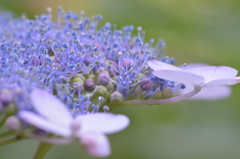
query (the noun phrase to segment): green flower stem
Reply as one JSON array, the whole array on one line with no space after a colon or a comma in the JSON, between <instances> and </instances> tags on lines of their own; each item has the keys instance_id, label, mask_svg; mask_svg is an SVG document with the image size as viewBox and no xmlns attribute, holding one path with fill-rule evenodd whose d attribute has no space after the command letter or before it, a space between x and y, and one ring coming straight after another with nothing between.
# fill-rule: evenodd
<instances>
[{"instance_id":1,"label":"green flower stem","mask_svg":"<svg viewBox=\"0 0 240 159\"><path fill-rule=\"evenodd\" d=\"M0 146L2 146L16 142L26 139L28 139L26 137L18 136L8 139L2 140L0 142Z\"/></svg>"},{"instance_id":2,"label":"green flower stem","mask_svg":"<svg viewBox=\"0 0 240 159\"><path fill-rule=\"evenodd\" d=\"M111 105L109 107L111 110L119 107L131 105L149 105L162 104L178 102L189 98L200 92L202 88L201 86L196 85L195 87L194 85L194 90L190 92L183 95L170 98L154 100L135 100L125 101L121 103L117 104Z\"/></svg>"},{"instance_id":3,"label":"green flower stem","mask_svg":"<svg viewBox=\"0 0 240 159\"><path fill-rule=\"evenodd\" d=\"M51 148L53 145L51 144L46 143L42 142L40 142L36 151L34 155L31 159L42 159Z\"/></svg>"},{"instance_id":4,"label":"green flower stem","mask_svg":"<svg viewBox=\"0 0 240 159\"><path fill-rule=\"evenodd\" d=\"M0 128L3 126L6 120L9 116L7 113L0 122Z\"/></svg>"},{"instance_id":5,"label":"green flower stem","mask_svg":"<svg viewBox=\"0 0 240 159\"><path fill-rule=\"evenodd\" d=\"M6 131L8 132L5 132L1 134L0 133L0 138L3 138L11 135L15 135L17 133L10 131Z\"/></svg>"}]
</instances>

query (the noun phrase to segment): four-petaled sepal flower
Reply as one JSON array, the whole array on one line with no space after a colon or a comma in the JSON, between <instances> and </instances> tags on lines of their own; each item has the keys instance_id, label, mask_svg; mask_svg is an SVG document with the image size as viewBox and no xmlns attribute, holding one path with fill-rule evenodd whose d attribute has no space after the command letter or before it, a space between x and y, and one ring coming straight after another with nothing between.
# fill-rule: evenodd
<instances>
[{"instance_id":1,"label":"four-petaled sepal flower","mask_svg":"<svg viewBox=\"0 0 240 159\"><path fill-rule=\"evenodd\" d=\"M105 134L109 134L117 132L122 130L126 128L129 123L129 119L124 115L117 115L109 113L100 113L92 114L80 115L75 118L72 117L69 111L65 105L51 94L41 89L34 89L31 94L31 100L36 113L34 112L22 110L17 115L25 122L40 129L53 134L66 138L70 141L74 138L78 138L80 142L86 149L89 154L96 157L105 157L109 155L111 151L110 149L109 142ZM30 135L37 139L42 141L51 143L53 141L49 138L39 137L34 135Z\"/></svg>"},{"instance_id":2,"label":"four-petaled sepal flower","mask_svg":"<svg viewBox=\"0 0 240 159\"><path fill-rule=\"evenodd\" d=\"M163 62L157 61L149 61L148 64L154 71L153 70L153 75L160 78L172 81L183 83L187 86L185 90L190 90L187 88L194 86L196 86L201 87L201 91L196 93L193 97L193 98L198 99L205 99L209 100L214 99L218 99L228 97L231 92L229 88L223 85L232 85L236 84L240 82L240 76L236 77L236 76L238 72L236 69L226 66L207 66L191 67L183 69Z\"/></svg>"}]
</instances>

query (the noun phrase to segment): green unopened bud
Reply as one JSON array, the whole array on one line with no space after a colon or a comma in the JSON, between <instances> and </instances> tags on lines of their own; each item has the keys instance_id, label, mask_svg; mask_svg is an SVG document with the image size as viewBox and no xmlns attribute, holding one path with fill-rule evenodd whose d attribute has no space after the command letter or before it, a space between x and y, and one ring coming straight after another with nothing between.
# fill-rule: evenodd
<instances>
[{"instance_id":1,"label":"green unopened bud","mask_svg":"<svg viewBox=\"0 0 240 159\"><path fill-rule=\"evenodd\" d=\"M153 99L164 99L163 92L161 91L156 92L153 96Z\"/></svg>"},{"instance_id":2,"label":"green unopened bud","mask_svg":"<svg viewBox=\"0 0 240 159\"><path fill-rule=\"evenodd\" d=\"M6 110L4 110L7 114L11 114L12 115L16 113L18 109L19 108L15 106L17 105L11 104L8 105L8 106L4 108Z\"/></svg>"},{"instance_id":3,"label":"green unopened bud","mask_svg":"<svg viewBox=\"0 0 240 159\"><path fill-rule=\"evenodd\" d=\"M171 88L167 87L162 91L163 93L164 98L169 98L173 97L173 93Z\"/></svg>"},{"instance_id":4,"label":"green unopened bud","mask_svg":"<svg viewBox=\"0 0 240 159\"><path fill-rule=\"evenodd\" d=\"M123 97L122 94L116 91L112 93L110 97L110 102L113 104L117 104L122 102L123 101Z\"/></svg>"},{"instance_id":5,"label":"green unopened bud","mask_svg":"<svg viewBox=\"0 0 240 159\"><path fill-rule=\"evenodd\" d=\"M173 97L173 93L171 88L167 87L164 89L164 90L156 92L153 97L153 99L164 99Z\"/></svg>"},{"instance_id":6,"label":"green unopened bud","mask_svg":"<svg viewBox=\"0 0 240 159\"><path fill-rule=\"evenodd\" d=\"M106 87L105 87L101 85L99 87L98 85L95 89L95 91L96 95L101 96L103 96L105 98L109 98L110 96L110 94Z\"/></svg>"},{"instance_id":7,"label":"green unopened bud","mask_svg":"<svg viewBox=\"0 0 240 159\"><path fill-rule=\"evenodd\" d=\"M133 96L136 97L140 95L142 95L142 94L144 91L141 87L140 85L138 86L137 87L134 91L133 89Z\"/></svg>"},{"instance_id":8,"label":"green unopened bud","mask_svg":"<svg viewBox=\"0 0 240 159\"><path fill-rule=\"evenodd\" d=\"M98 78L92 73L88 74L87 73L86 80L87 78L91 78L95 80Z\"/></svg>"},{"instance_id":9,"label":"green unopened bud","mask_svg":"<svg viewBox=\"0 0 240 159\"><path fill-rule=\"evenodd\" d=\"M22 129L22 125L20 119L15 116L11 116L9 117L8 117L5 123L6 127L11 131L16 132L20 132Z\"/></svg>"},{"instance_id":10,"label":"green unopened bud","mask_svg":"<svg viewBox=\"0 0 240 159\"><path fill-rule=\"evenodd\" d=\"M79 82L80 82L83 86L84 84L85 77L81 75L78 75L74 76L72 79L71 77L70 83Z\"/></svg>"}]
</instances>

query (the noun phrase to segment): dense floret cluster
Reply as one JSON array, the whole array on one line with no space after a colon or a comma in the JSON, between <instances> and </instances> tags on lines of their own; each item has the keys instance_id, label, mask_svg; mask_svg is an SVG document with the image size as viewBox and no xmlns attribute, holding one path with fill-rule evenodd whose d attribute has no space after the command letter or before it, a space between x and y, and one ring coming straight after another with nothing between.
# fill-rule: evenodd
<instances>
[{"instance_id":1,"label":"dense floret cluster","mask_svg":"<svg viewBox=\"0 0 240 159\"><path fill-rule=\"evenodd\" d=\"M38 159L42 158L51 146L57 144L68 144L77 139L90 155L96 157L107 157L111 152L108 139L105 135L121 131L129 125L129 119L124 115L116 115L108 112L115 108L129 105L162 104L181 101L193 97L200 99L220 99L229 96L231 88L221 85L234 85L240 81L240 77L236 77L238 71L228 66L210 66L178 67L174 66L175 59L164 56L163 50L166 43L161 40L153 47L154 40L145 41L141 26L137 28L137 35L133 34L134 26L125 26L118 30L115 25L109 23L99 26L102 17L98 15L91 18L85 17L84 12L79 15L71 12L64 13L60 7L56 22L52 20L51 8L47 8L47 14L37 16L33 19L29 19L25 16L16 19L11 12L2 11L0 15L0 118L0 129L5 123L9 131L0 134L0 146L25 139L31 138L41 141L37 151L33 158ZM4 139L12 135L13 138Z\"/></svg>"},{"instance_id":2,"label":"dense floret cluster","mask_svg":"<svg viewBox=\"0 0 240 159\"><path fill-rule=\"evenodd\" d=\"M0 81L1 91L1 96L9 95L11 99L2 105L14 103L21 109L26 108L30 108L29 103L26 98L33 88L43 88L56 95L71 111L73 115L84 114L90 112L106 111L111 108L111 105L118 104L124 101L135 99L146 99L155 98L154 95L157 91L167 90L167 94L157 98L165 98L172 97L171 89L185 88L183 84L175 85L174 82L164 80L153 76L147 64L148 60L158 59L170 63L176 62L173 58L161 57L160 54L165 44L163 41L159 41L156 46L152 47L153 39L145 43L142 28L137 28L138 35L132 35L134 28L133 26L124 26L121 30L117 30L115 25L107 23L101 27L97 26L102 18L100 15L90 18L84 16L84 12L81 12L80 18L77 14L70 12L63 13L61 7L58 12L58 18L56 23L52 19L51 9L47 9L47 14L38 16L32 20L25 17L18 18L14 18L11 12L3 12L0 17L0 43L1 76ZM19 96L25 94L23 98Z\"/></svg>"}]
</instances>

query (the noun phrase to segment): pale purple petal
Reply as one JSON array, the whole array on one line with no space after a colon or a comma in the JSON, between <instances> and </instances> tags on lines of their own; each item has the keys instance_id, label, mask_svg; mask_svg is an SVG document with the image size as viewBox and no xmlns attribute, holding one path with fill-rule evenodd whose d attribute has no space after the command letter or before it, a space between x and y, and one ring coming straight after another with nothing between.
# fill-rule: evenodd
<instances>
[{"instance_id":1,"label":"pale purple petal","mask_svg":"<svg viewBox=\"0 0 240 159\"><path fill-rule=\"evenodd\" d=\"M80 143L85 149L88 153L90 155L94 157L106 157L110 155L111 151L110 145L108 139L104 134L94 133L81 133L80 135L79 133L77 137L80 139Z\"/></svg>"},{"instance_id":2,"label":"pale purple petal","mask_svg":"<svg viewBox=\"0 0 240 159\"><path fill-rule=\"evenodd\" d=\"M203 87L201 91L192 97L188 99L190 100L219 100L227 98L231 95L231 88L227 86L213 86L209 87ZM187 85L185 89L181 90L181 93L184 94L188 93L188 92L192 91L193 87L194 86L188 85Z\"/></svg>"},{"instance_id":3,"label":"pale purple petal","mask_svg":"<svg viewBox=\"0 0 240 159\"><path fill-rule=\"evenodd\" d=\"M231 78L223 79L215 80L207 83L202 86L206 87L204 86L209 86L224 85L234 85L240 82L240 77L234 77L236 78Z\"/></svg>"},{"instance_id":4,"label":"pale purple petal","mask_svg":"<svg viewBox=\"0 0 240 159\"><path fill-rule=\"evenodd\" d=\"M44 90L40 89L34 89L31 94L31 100L33 104L33 106L39 114L50 121L61 124L62 125L69 126L70 124L73 119L70 113L65 105L59 100L51 94Z\"/></svg>"},{"instance_id":5,"label":"pale purple petal","mask_svg":"<svg viewBox=\"0 0 240 159\"><path fill-rule=\"evenodd\" d=\"M199 85L204 83L204 78L201 76L191 73L181 70L160 70L158 71L153 71L153 75L166 80L174 81L182 83L187 84Z\"/></svg>"},{"instance_id":6,"label":"pale purple petal","mask_svg":"<svg viewBox=\"0 0 240 159\"><path fill-rule=\"evenodd\" d=\"M223 79L232 78L236 76L238 71L235 69L230 67L224 66L218 66L220 67L214 66L206 66L202 67L198 67L185 70L187 71L187 72L196 74L204 77L205 79L205 84L218 80Z\"/></svg>"},{"instance_id":7,"label":"pale purple petal","mask_svg":"<svg viewBox=\"0 0 240 159\"><path fill-rule=\"evenodd\" d=\"M74 121L75 122L79 123L80 127L81 126L79 130L81 132L100 132L108 134L117 132L122 130L126 128L129 124L129 120L127 116L123 115L117 115L110 113L98 113L96 114L90 114L78 116Z\"/></svg>"},{"instance_id":8,"label":"pale purple petal","mask_svg":"<svg viewBox=\"0 0 240 159\"><path fill-rule=\"evenodd\" d=\"M187 64L183 66L183 65L178 66L178 67L184 69L182 70L190 69L198 67L210 66L208 64L202 63L187 63Z\"/></svg>"},{"instance_id":9,"label":"pale purple petal","mask_svg":"<svg viewBox=\"0 0 240 159\"><path fill-rule=\"evenodd\" d=\"M71 135L71 131L70 126L66 127L66 125L64 125L50 121L36 114L29 111L20 111L18 114L19 117L25 122L38 128L47 132L54 133L54 134L66 137L69 137Z\"/></svg>"},{"instance_id":10,"label":"pale purple petal","mask_svg":"<svg viewBox=\"0 0 240 159\"><path fill-rule=\"evenodd\" d=\"M155 71L162 70L183 70L173 65L169 64L159 61L149 61L148 64L149 67Z\"/></svg>"}]
</instances>

